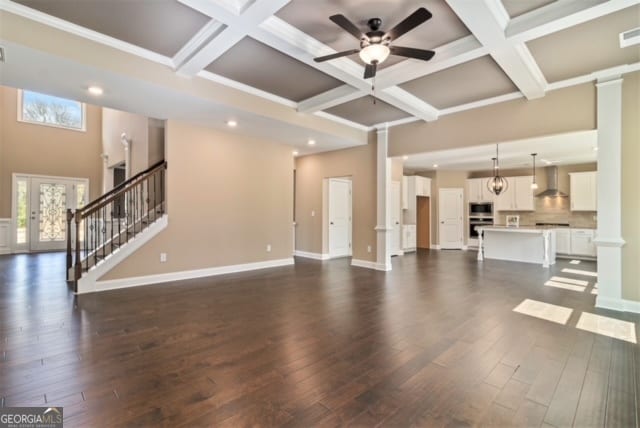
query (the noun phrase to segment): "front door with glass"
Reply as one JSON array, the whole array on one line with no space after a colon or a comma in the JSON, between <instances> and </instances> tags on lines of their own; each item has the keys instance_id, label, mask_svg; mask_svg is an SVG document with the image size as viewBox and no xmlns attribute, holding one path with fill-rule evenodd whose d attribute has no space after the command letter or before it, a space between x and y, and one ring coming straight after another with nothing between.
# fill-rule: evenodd
<instances>
[{"instance_id":1,"label":"front door with glass","mask_svg":"<svg viewBox=\"0 0 640 428\"><path fill-rule=\"evenodd\" d=\"M34 176L14 176L15 207L15 225L16 251L47 251L64 250L66 246L67 229L66 218L66 210L82 207L86 204L88 195L88 181L83 179L74 179Z\"/></svg>"}]
</instances>

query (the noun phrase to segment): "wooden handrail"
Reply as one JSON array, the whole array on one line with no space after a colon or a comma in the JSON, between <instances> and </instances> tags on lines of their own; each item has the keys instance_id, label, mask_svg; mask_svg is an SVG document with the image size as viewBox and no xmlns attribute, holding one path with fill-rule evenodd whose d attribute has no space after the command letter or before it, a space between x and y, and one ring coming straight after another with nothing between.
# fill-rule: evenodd
<instances>
[{"instance_id":1,"label":"wooden handrail","mask_svg":"<svg viewBox=\"0 0 640 428\"><path fill-rule=\"evenodd\" d=\"M86 210L99 203L104 199L116 193L128 185L137 180L142 176L147 175L151 173L163 165L166 170L166 161L162 160L151 166L145 170L135 175L94 200L81 209L82 211Z\"/></svg>"},{"instance_id":2,"label":"wooden handrail","mask_svg":"<svg viewBox=\"0 0 640 428\"><path fill-rule=\"evenodd\" d=\"M138 184L138 182L151 175L156 171L160 169L166 169L167 165L167 161L162 161L131 178L95 200L86 206L78 210L82 218L85 218L119 197L126 193L128 189Z\"/></svg>"}]
</instances>

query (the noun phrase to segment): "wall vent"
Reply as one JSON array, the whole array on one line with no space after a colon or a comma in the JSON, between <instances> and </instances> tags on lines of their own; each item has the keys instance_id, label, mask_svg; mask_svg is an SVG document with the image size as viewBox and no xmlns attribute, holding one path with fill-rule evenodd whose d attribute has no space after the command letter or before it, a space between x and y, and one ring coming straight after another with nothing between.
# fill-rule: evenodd
<instances>
[{"instance_id":1,"label":"wall vent","mask_svg":"<svg viewBox=\"0 0 640 428\"><path fill-rule=\"evenodd\" d=\"M3 47L1 45L0 47L0 62L5 62L5 52Z\"/></svg>"},{"instance_id":2,"label":"wall vent","mask_svg":"<svg viewBox=\"0 0 640 428\"><path fill-rule=\"evenodd\" d=\"M623 48L634 45L640 43L640 27L623 32L619 36L620 43L620 47Z\"/></svg>"}]
</instances>

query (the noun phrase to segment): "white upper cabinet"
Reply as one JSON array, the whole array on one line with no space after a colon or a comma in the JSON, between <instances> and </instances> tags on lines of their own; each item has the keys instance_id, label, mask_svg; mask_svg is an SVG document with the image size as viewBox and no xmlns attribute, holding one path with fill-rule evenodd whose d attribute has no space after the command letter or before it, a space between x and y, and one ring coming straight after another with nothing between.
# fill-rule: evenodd
<instances>
[{"instance_id":1,"label":"white upper cabinet","mask_svg":"<svg viewBox=\"0 0 640 428\"><path fill-rule=\"evenodd\" d=\"M487 184L489 178L476 178L474 179L467 179L467 193L469 202L493 202L495 197L488 189Z\"/></svg>"},{"instance_id":2,"label":"white upper cabinet","mask_svg":"<svg viewBox=\"0 0 640 428\"><path fill-rule=\"evenodd\" d=\"M590 172L570 173L570 207L571 211L597 211L597 179L595 170Z\"/></svg>"},{"instance_id":3,"label":"white upper cabinet","mask_svg":"<svg viewBox=\"0 0 640 428\"><path fill-rule=\"evenodd\" d=\"M496 199L496 207L497 211L534 211L535 205L533 191L531 188L532 176L521 176L519 177L506 177L508 184L507 190L502 192Z\"/></svg>"},{"instance_id":4,"label":"white upper cabinet","mask_svg":"<svg viewBox=\"0 0 640 428\"><path fill-rule=\"evenodd\" d=\"M418 176L414 176L416 192L416 196L420 196L431 197L431 179L429 178Z\"/></svg>"}]
</instances>

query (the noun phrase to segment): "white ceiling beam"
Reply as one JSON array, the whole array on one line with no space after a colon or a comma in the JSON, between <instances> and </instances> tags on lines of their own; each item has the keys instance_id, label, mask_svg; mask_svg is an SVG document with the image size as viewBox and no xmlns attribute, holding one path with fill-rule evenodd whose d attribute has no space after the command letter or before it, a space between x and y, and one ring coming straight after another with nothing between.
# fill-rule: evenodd
<instances>
[{"instance_id":1,"label":"white ceiling beam","mask_svg":"<svg viewBox=\"0 0 640 428\"><path fill-rule=\"evenodd\" d=\"M396 86L379 91L375 90L377 98L417 117L427 122L437 120L439 116L439 111L434 107L426 103L421 99L406 91Z\"/></svg>"},{"instance_id":2,"label":"white ceiling beam","mask_svg":"<svg viewBox=\"0 0 640 428\"><path fill-rule=\"evenodd\" d=\"M602 0L559 0L551 4L515 18L509 22L505 31L507 40L518 43L522 43L557 32L629 7L640 4L640 0L610 0L603 3Z\"/></svg>"},{"instance_id":3,"label":"white ceiling beam","mask_svg":"<svg viewBox=\"0 0 640 428\"><path fill-rule=\"evenodd\" d=\"M178 69L202 48L204 44L209 42L223 30L224 25L214 19L212 19L199 30L173 57L174 68Z\"/></svg>"},{"instance_id":4,"label":"white ceiling beam","mask_svg":"<svg viewBox=\"0 0 640 428\"><path fill-rule=\"evenodd\" d=\"M544 96L547 83L542 73L524 43L515 44L506 40L505 30L509 21L509 17L500 0L487 0L477 1L459 0L446 0L448 4L479 41L483 45L487 47L492 57L528 100Z\"/></svg>"},{"instance_id":5,"label":"white ceiling beam","mask_svg":"<svg viewBox=\"0 0 640 428\"><path fill-rule=\"evenodd\" d=\"M330 108L334 106L348 102L361 97L364 95L362 91L349 85L343 85L302 101L298 103L297 110L304 113L311 113Z\"/></svg>"},{"instance_id":6,"label":"white ceiling beam","mask_svg":"<svg viewBox=\"0 0 640 428\"><path fill-rule=\"evenodd\" d=\"M223 0L219 2L208 0L178 0L182 3L211 17L217 21L223 23L226 27L213 36L181 64L177 68L178 73L185 76L194 76L249 34L256 27L292 0L268 0L256 1L249 5L239 14L229 7L236 4Z\"/></svg>"}]
</instances>

